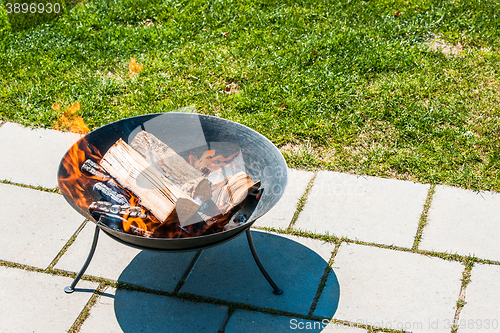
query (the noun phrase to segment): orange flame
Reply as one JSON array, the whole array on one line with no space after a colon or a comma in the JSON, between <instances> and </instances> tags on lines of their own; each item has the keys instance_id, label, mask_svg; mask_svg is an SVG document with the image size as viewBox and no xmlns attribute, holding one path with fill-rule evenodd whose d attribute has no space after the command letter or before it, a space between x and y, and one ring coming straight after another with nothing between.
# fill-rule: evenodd
<instances>
[{"instance_id":1,"label":"orange flame","mask_svg":"<svg viewBox=\"0 0 500 333\"><path fill-rule=\"evenodd\" d=\"M56 130L69 131L75 133L81 134L85 134L90 131L84 121L82 117L77 115L77 113L80 109L80 105L79 100L66 109L65 113L61 113L61 104L56 102L52 104L52 109L59 113L59 119L54 123L54 127Z\"/></svg>"},{"instance_id":2,"label":"orange flame","mask_svg":"<svg viewBox=\"0 0 500 333\"><path fill-rule=\"evenodd\" d=\"M89 217L91 217L88 209L91 204L96 201L95 195L93 189L94 184L104 180L96 176L82 172L81 167L86 160L89 159L97 163L102 159L101 153L83 138L72 146L64 157L61 163L62 167L59 178L60 191L71 198L76 206ZM127 213L121 218L124 231L145 236L151 236L155 230L161 223L152 215L147 212L140 204L139 198L133 193L117 184L127 195L130 199L130 207L140 207L143 214L147 216L146 218L132 217Z\"/></svg>"},{"instance_id":3,"label":"orange flame","mask_svg":"<svg viewBox=\"0 0 500 333\"><path fill-rule=\"evenodd\" d=\"M84 138L71 146L61 163L63 169L58 180L59 180L59 186L62 193L72 198L73 198L75 204L82 210L86 210L92 202L91 198L85 194L88 190L89 185L92 190L92 185L89 178L83 174L80 168L86 159L100 160L102 157L98 150L88 144Z\"/></svg>"},{"instance_id":4,"label":"orange flame","mask_svg":"<svg viewBox=\"0 0 500 333\"><path fill-rule=\"evenodd\" d=\"M213 224L197 223L181 227L175 210L164 223L160 221L140 204L140 198L133 193L115 182L128 199L130 207L140 207L143 217L131 216L130 210L125 210L124 214L118 218L124 231L128 233L145 237L166 238L183 238L211 234L222 230L232 216L232 212L227 212L217 218ZM81 167L88 158L98 164L102 158L101 152L87 142L86 136L69 148L67 155L62 159L59 180L60 189L63 194L71 198L80 211L90 218L94 219L89 210L89 206L94 202L99 200L97 195L92 188L96 183L106 181L110 178L103 179L86 172L82 172ZM220 172L221 168L237 163L235 157L239 152L225 158L221 155L215 156L215 150L207 150L199 159L194 155L189 156L190 163L195 167L205 167L214 172Z\"/></svg>"},{"instance_id":5,"label":"orange flame","mask_svg":"<svg viewBox=\"0 0 500 333\"><path fill-rule=\"evenodd\" d=\"M189 163L194 167L198 169L206 168L210 170L210 171L214 171L222 167L227 166L230 162L239 152L237 152L226 158L221 155L214 156L215 154L215 150L206 150L198 160L197 155L191 154L189 156Z\"/></svg>"}]
</instances>

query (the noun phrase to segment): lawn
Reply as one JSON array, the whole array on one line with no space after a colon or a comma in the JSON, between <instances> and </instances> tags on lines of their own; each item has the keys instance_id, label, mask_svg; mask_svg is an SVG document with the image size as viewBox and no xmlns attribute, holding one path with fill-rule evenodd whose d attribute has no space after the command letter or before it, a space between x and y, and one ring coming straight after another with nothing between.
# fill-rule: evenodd
<instances>
[{"instance_id":1,"label":"lawn","mask_svg":"<svg viewBox=\"0 0 500 333\"><path fill-rule=\"evenodd\" d=\"M0 12L0 119L38 127L53 128L60 125L61 114L78 101L81 108L73 108L91 130L121 118L148 113L166 112L188 105L195 105L199 113L227 118L249 126L266 136L280 148L292 168L323 169L457 186L478 190L500 190L500 1L493 1L266 1L162 1L150 0L86 1L71 4L60 1L62 13L58 15L6 14L5 0ZM139 64L131 70L132 58Z\"/></svg>"}]
</instances>

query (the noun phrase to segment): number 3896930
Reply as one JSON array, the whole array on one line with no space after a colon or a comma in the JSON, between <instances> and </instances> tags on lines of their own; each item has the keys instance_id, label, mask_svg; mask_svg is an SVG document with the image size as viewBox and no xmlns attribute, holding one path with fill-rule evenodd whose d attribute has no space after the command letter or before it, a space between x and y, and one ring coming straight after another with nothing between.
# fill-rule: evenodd
<instances>
[{"instance_id":1,"label":"number 3896930","mask_svg":"<svg viewBox=\"0 0 500 333\"><path fill-rule=\"evenodd\" d=\"M29 14L42 13L60 13L61 7L59 3L18 3L12 3L6 2L5 5L7 14L31 13Z\"/></svg>"}]
</instances>

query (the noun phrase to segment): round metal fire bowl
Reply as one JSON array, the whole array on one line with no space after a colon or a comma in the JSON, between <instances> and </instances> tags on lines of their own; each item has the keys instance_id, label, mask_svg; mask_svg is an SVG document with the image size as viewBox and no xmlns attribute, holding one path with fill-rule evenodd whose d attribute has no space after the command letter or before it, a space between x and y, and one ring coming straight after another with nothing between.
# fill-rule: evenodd
<instances>
[{"instance_id":1,"label":"round metal fire bowl","mask_svg":"<svg viewBox=\"0 0 500 333\"><path fill-rule=\"evenodd\" d=\"M101 230L128 245L145 249L165 251L184 251L195 250L220 244L239 235L250 227L256 219L268 212L280 199L283 194L287 181L287 165L279 150L266 138L257 132L241 124L220 118L210 116L188 113L175 113L149 114L120 120L96 129L75 143L83 152L88 144L96 148L102 156L120 138L129 144L139 131L144 130L154 135L176 151L180 155L186 159L193 152L197 153L216 148L216 152L226 150L230 153L239 148L243 157L245 172L255 181L260 180L263 193L254 207L251 202L243 205L241 212L247 211L249 218L246 223L233 229L203 236L184 238L149 238L137 236L112 229L105 225L94 220L87 208L79 205L73 198L71 194L77 191L77 184L64 190L61 184L61 178L68 177L61 162L58 174L60 189L68 203L83 216L97 223ZM84 195L91 201L96 199L92 188L84 188Z\"/></svg>"}]
</instances>

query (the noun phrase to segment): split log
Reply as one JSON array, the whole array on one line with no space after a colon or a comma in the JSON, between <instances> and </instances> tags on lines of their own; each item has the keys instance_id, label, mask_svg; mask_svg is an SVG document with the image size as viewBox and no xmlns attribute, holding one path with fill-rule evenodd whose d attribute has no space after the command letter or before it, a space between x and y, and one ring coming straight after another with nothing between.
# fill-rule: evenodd
<instances>
[{"instance_id":1,"label":"split log","mask_svg":"<svg viewBox=\"0 0 500 333\"><path fill-rule=\"evenodd\" d=\"M223 224L229 222L230 218L235 211L250 193L260 188L260 181L254 183L251 179L245 172L240 172L233 176L227 178L212 187L212 198L201 205L200 210L188 220L184 221L180 223L182 227L204 221L209 227L215 223Z\"/></svg>"},{"instance_id":2,"label":"split log","mask_svg":"<svg viewBox=\"0 0 500 333\"><path fill-rule=\"evenodd\" d=\"M188 219L199 210L200 205L149 164L145 158L121 139L119 139L106 153L100 162L100 164L120 185L129 190L140 198L140 204L149 210L159 221L164 222L175 208L180 221L184 221Z\"/></svg>"},{"instance_id":3,"label":"split log","mask_svg":"<svg viewBox=\"0 0 500 333\"><path fill-rule=\"evenodd\" d=\"M153 135L145 131L141 131L135 136L130 145L144 157L154 166L163 171L164 175L193 198L205 202L211 198L211 189L209 181L205 177L206 170L200 171L192 166L171 148Z\"/></svg>"},{"instance_id":4,"label":"split log","mask_svg":"<svg viewBox=\"0 0 500 333\"><path fill-rule=\"evenodd\" d=\"M259 189L261 184L260 181L254 182L251 179L245 172L240 172L228 178L214 186L214 190L212 196L212 200L221 212L226 212L242 203L249 193Z\"/></svg>"}]
</instances>

